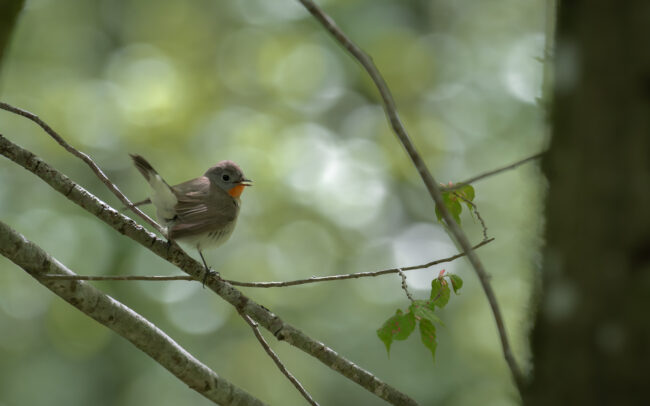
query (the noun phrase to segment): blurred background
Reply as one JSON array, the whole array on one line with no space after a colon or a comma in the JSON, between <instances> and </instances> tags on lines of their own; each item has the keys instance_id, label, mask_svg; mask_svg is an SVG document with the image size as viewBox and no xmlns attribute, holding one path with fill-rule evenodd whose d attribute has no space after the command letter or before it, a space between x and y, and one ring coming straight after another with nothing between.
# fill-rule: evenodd
<instances>
[{"instance_id":1,"label":"blurred background","mask_svg":"<svg viewBox=\"0 0 650 406\"><path fill-rule=\"evenodd\" d=\"M153 1L27 0L0 72L0 100L36 113L75 146L90 155L133 201L147 197L147 184L132 165L127 153L143 154L171 185L196 177L222 158L237 161L256 186L245 191L238 227L228 244L206 253L208 262L226 278L244 281L284 280L414 265L453 255L457 250L435 217L433 204L408 157L388 127L375 88L359 67L295 0ZM540 0L435 0L431 1L319 0L344 31L373 57L391 87L406 127L439 182L459 181L543 150L547 138L541 96L547 2ZM440 314L446 325L438 328L438 348L435 363L416 335L393 345L389 358L375 331L396 309L409 307L397 275L275 289L244 289L245 293L314 338L426 405L509 405L518 403L487 301L468 262L461 260L439 267L407 273L409 286L416 298L427 298L431 280L442 269L462 275L466 285ZM0 261L0 405L206 405L211 404L123 339L54 296L4 257ZM149 319L220 375L270 404L299 405L306 403L268 357L232 307L196 282L97 282L93 284ZM4 157L0 162L0 217L77 273L91 275L173 275L180 271L116 232ZM529 369L527 339L540 240L543 184L535 164L529 164L476 184L476 203L495 241L480 250L503 311L516 356L525 369ZM287 366L322 405L380 405L385 403L306 355L264 333ZM0 110L0 134L29 149L116 208L120 204L81 161L72 157L30 121ZM482 240L481 226L464 211L461 224L474 243Z\"/></svg>"}]
</instances>

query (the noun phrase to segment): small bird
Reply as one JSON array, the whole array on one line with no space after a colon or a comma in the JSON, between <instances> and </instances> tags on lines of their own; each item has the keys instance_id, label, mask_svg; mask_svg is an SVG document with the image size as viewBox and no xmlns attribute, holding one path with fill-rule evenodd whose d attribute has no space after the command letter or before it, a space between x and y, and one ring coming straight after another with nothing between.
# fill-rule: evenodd
<instances>
[{"instance_id":1,"label":"small bird","mask_svg":"<svg viewBox=\"0 0 650 406\"><path fill-rule=\"evenodd\" d=\"M152 203L156 208L158 218L167 229L167 239L184 242L196 246L206 270L203 280L203 285L211 272L202 254L202 249L219 246L229 239L235 227L241 204L240 196L246 186L251 186L251 180L247 179L238 165L228 160L222 161L207 170L203 176L176 185L171 187L142 156L131 154L135 166L147 181L151 188L150 198L134 204L138 205Z\"/></svg>"}]
</instances>

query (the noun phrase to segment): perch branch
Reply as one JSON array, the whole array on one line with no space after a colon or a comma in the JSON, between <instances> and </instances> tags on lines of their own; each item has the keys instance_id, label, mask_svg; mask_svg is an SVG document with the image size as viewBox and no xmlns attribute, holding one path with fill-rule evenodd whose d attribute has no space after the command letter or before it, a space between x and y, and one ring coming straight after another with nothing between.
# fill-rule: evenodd
<instances>
[{"instance_id":1,"label":"perch branch","mask_svg":"<svg viewBox=\"0 0 650 406\"><path fill-rule=\"evenodd\" d=\"M517 388L521 394L523 390L525 380L517 364L510 346L503 318L494 292L491 286L488 275L480 259L472 249L470 242L464 232L454 220L444 204L440 188L415 147L399 117L393 97L383 77L370 57L357 46L336 24L333 19L329 16L311 0L299 0L312 15L363 67L377 87L383 102L384 110L393 131L406 150L413 164L420 175L429 193L442 215L451 234L467 255L468 259L476 272L493 314L499 335L504 357L510 369Z\"/></svg>"},{"instance_id":2,"label":"perch branch","mask_svg":"<svg viewBox=\"0 0 650 406\"><path fill-rule=\"evenodd\" d=\"M123 215L71 180L32 153L18 146L0 135L0 153L36 175L57 191L107 224L120 233L130 238L198 280L202 279L205 266L188 255L179 247L155 236L131 219ZM327 366L379 397L394 405L417 405L414 400L381 380L374 375L341 356L322 343L313 339L244 295L230 284L218 278L208 278L205 285L237 309L241 309L254 320L273 334L278 340L282 340L314 357Z\"/></svg>"},{"instance_id":3,"label":"perch branch","mask_svg":"<svg viewBox=\"0 0 650 406\"><path fill-rule=\"evenodd\" d=\"M194 390L215 403L222 405L263 405L264 403L221 377L199 361L152 323L128 307L86 283L77 281L57 281L40 278L43 273L55 273L68 276L73 275L71 271L36 245L1 221L0 222L0 253L20 267L44 286L93 319L109 328L129 341Z\"/></svg>"}]
</instances>

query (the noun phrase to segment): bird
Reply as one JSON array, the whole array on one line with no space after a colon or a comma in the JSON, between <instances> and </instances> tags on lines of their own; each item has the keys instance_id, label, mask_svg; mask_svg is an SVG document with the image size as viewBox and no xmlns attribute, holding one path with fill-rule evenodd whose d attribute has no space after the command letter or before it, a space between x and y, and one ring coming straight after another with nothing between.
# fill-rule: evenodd
<instances>
[{"instance_id":1,"label":"bird","mask_svg":"<svg viewBox=\"0 0 650 406\"><path fill-rule=\"evenodd\" d=\"M133 205L152 204L156 207L157 216L167 231L167 238L171 241L179 241L195 246L205 267L203 282L204 287L207 278L212 272L207 264L202 251L207 248L216 247L226 242L233 233L241 206L241 195L246 186L252 186L252 181L246 178L238 165L230 160L224 160L211 167L201 176L173 186L169 185L148 162L145 158L136 154L129 154L135 166L149 184L151 191L148 198Z\"/></svg>"}]
</instances>

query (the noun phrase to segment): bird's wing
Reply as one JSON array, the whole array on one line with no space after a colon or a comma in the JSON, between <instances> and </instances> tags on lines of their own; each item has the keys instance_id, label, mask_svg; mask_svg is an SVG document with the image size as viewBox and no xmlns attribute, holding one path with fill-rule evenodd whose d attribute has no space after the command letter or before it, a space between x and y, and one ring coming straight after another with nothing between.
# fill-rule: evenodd
<instances>
[{"instance_id":1,"label":"bird's wing","mask_svg":"<svg viewBox=\"0 0 650 406\"><path fill-rule=\"evenodd\" d=\"M170 231L170 238L176 239L221 229L235 220L238 212L238 207L234 199L221 189L211 185L209 179L205 177L200 177L173 187L178 201L175 207L176 217Z\"/></svg>"}]
</instances>

